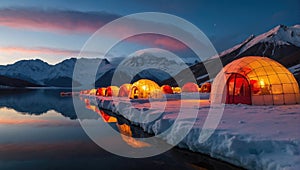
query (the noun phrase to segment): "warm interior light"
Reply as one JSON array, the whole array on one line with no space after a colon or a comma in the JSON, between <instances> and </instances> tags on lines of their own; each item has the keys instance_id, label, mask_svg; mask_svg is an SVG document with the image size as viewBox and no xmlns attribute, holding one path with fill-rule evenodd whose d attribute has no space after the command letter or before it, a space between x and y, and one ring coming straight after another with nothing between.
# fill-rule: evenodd
<instances>
[{"instance_id":1,"label":"warm interior light","mask_svg":"<svg viewBox=\"0 0 300 170\"><path fill-rule=\"evenodd\" d=\"M264 88L265 84L263 80L260 80L260 84L261 88Z\"/></svg>"},{"instance_id":2,"label":"warm interior light","mask_svg":"<svg viewBox=\"0 0 300 170\"><path fill-rule=\"evenodd\" d=\"M147 88L146 85L142 86L143 91L144 90L148 89Z\"/></svg>"}]
</instances>

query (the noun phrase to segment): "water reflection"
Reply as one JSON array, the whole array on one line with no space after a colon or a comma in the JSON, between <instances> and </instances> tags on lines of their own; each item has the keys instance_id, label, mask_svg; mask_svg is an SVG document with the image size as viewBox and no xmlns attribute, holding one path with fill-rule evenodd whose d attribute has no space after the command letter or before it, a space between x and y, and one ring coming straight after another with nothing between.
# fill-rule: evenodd
<instances>
[{"instance_id":1,"label":"water reflection","mask_svg":"<svg viewBox=\"0 0 300 170\"><path fill-rule=\"evenodd\" d=\"M65 117L69 117L71 119L78 119L73 106L73 101L71 97L61 97L59 93L65 89L0 89L0 107L5 107L13 109L20 113L25 114L36 115L40 115L46 113L51 110L53 110L61 114ZM95 119L98 117L93 114L89 114L88 111L85 115L85 118L89 119ZM69 88L64 90L70 90Z\"/></svg>"},{"instance_id":2,"label":"water reflection","mask_svg":"<svg viewBox=\"0 0 300 170\"><path fill-rule=\"evenodd\" d=\"M103 121L107 123L114 124L115 124L118 129L118 130L123 141L127 143L130 146L134 148L138 148L149 147L150 145L150 144L136 139L132 136L134 135L135 136L141 137L141 134L143 134L143 132L132 134L137 131L132 131L132 129L133 127L125 123L123 122L125 121L119 122L118 123L118 119L115 117L110 115L103 110L101 110L96 106L92 104L91 103L89 99L83 98L85 99L82 99L86 105L86 108L91 110L95 112L102 117ZM135 129L138 129L136 126ZM145 136L144 134L143 137Z\"/></svg>"},{"instance_id":3,"label":"water reflection","mask_svg":"<svg viewBox=\"0 0 300 170\"><path fill-rule=\"evenodd\" d=\"M236 168L201 155L178 149L173 149L163 154L154 157L141 159L133 159L120 157L112 154L102 149L92 142L82 129L73 108L71 97L60 97L60 90L0 90L0 169L85 169L147 169L232 169ZM127 121L118 117L114 117L109 113L100 109L87 100L80 101L79 97L78 100L82 105L82 110L85 114L85 117L79 119L101 119L111 125L115 130L119 131L122 139L131 147L148 147L148 144L138 140L135 138L148 136L140 128L133 126ZM110 136L105 136L108 141Z\"/></svg>"}]
</instances>

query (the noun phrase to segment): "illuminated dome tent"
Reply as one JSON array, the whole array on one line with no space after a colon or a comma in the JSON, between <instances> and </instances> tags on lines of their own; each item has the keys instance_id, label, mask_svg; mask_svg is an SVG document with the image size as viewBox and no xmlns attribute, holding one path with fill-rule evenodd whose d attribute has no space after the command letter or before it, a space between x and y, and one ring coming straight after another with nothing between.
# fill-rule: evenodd
<instances>
[{"instance_id":1,"label":"illuminated dome tent","mask_svg":"<svg viewBox=\"0 0 300 170\"><path fill-rule=\"evenodd\" d=\"M196 84L192 82L188 82L185 84L184 85L181 89L181 92L199 92L199 86Z\"/></svg>"},{"instance_id":2,"label":"illuminated dome tent","mask_svg":"<svg viewBox=\"0 0 300 170\"><path fill-rule=\"evenodd\" d=\"M120 86L118 97L128 97L132 86L132 84L122 84L124 85Z\"/></svg>"},{"instance_id":3,"label":"illuminated dome tent","mask_svg":"<svg viewBox=\"0 0 300 170\"><path fill-rule=\"evenodd\" d=\"M164 94L173 94L173 90L171 86L167 85L163 85L161 88L161 89Z\"/></svg>"},{"instance_id":4,"label":"illuminated dome tent","mask_svg":"<svg viewBox=\"0 0 300 170\"><path fill-rule=\"evenodd\" d=\"M97 89L92 89L89 91L89 95L96 95Z\"/></svg>"},{"instance_id":5,"label":"illuminated dome tent","mask_svg":"<svg viewBox=\"0 0 300 170\"><path fill-rule=\"evenodd\" d=\"M172 89L174 94L177 94L181 93L181 88L179 87L172 87Z\"/></svg>"},{"instance_id":6,"label":"illuminated dome tent","mask_svg":"<svg viewBox=\"0 0 300 170\"><path fill-rule=\"evenodd\" d=\"M297 82L293 75L283 66L277 62L269 58L263 57L253 56L249 56L234 61L230 63L223 68L223 72L225 73L226 81L226 86L225 90L226 98L226 103L232 104L236 104L240 103L244 104L263 105L295 104L300 102L299 87ZM215 78L214 83L220 83L224 78L220 72ZM214 95L214 88L211 93L211 95Z\"/></svg>"},{"instance_id":7,"label":"illuminated dome tent","mask_svg":"<svg viewBox=\"0 0 300 170\"><path fill-rule=\"evenodd\" d=\"M210 93L211 91L211 83L207 82L205 83L201 86L201 90L199 90L203 93Z\"/></svg>"},{"instance_id":8,"label":"illuminated dome tent","mask_svg":"<svg viewBox=\"0 0 300 170\"><path fill-rule=\"evenodd\" d=\"M96 94L98 96L105 96L106 88L102 87L100 88L98 88Z\"/></svg>"},{"instance_id":9,"label":"illuminated dome tent","mask_svg":"<svg viewBox=\"0 0 300 170\"><path fill-rule=\"evenodd\" d=\"M106 88L105 95L106 96L118 96L119 91L119 87L115 86L109 86Z\"/></svg>"},{"instance_id":10,"label":"illuminated dome tent","mask_svg":"<svg viewBox=\"0 0 300 170\"><path fill-rule=\"evenodd\" d=\"M145 79L141 79L134 83L133 84L130 93L129 97L130 99L145 98L162 98L162 93L161 89L158 84L153 81Z\"/></svg>"}]
</instances>

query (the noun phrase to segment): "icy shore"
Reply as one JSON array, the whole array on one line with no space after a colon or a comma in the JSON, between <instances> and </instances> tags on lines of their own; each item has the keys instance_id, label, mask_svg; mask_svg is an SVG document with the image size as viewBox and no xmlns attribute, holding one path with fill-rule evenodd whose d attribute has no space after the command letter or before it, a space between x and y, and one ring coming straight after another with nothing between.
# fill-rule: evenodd
<instances>
[{"instance_id":1,"label":"icy shore","mask_svg":"<svg viewBox=\"0 0 300 170\"><path fill-rule=\"evenodd\" d=\"M300 169L300 105L270 106L231 105L226 105L222 118L217 128L207 141L201 143L199 137L211 103L206 99L200 101L200 108L194 106L199 105L199 100L191 99L180 100L176 99L167 101L167 104L159 100L150 103L146 100L130 100L126 98L96 97L91 97L101 108L106 109L123 116L129 120L140 120L132 122L141 127L147 132L157 135L169 128L173 124L175 120L177 121L175 131L162 139L173 145L176 140L176 133L181 133L186 127L189 122L190 114L188 110L192 112L196 110L198 113L196 121L192 129L188 134L178 145L179 147L206 154L210 156L233 164L244 168L251 169ZM178 113L178 108L181 102L185 102L185 106L189 106L182 119L177 119ZM166 106L163 113L160 112L161 108Z\"/></svg>"}]
</instances>

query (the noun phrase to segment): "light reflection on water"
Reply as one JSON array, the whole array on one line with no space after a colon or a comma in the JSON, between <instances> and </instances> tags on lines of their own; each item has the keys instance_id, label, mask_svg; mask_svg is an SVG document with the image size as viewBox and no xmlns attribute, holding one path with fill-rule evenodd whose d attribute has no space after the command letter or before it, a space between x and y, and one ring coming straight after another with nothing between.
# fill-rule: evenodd
<instances>
[{"instance_id":1,"label":"light reflection on water","mask_svg":"<svg viewBox=\"0 0 300 170\"><path fill-rule=\"evenodd\" d=\"M71 97L59 97L60 90L0 90L0 169L85 169L153 169L228 169L235 169L228 165L198 154L194 154L183 150L175 149L154 157L141 159L133 159L116 156L102 149L92 142L82 129L80 125L74 110ZM82 119L88 120L100 118L111 125L111 127L120 132L122 138L130 147L148 147L149 144L136 140L132 136L137 137L140 135L142 137L148 136L142 130L129 124L124 120L120 120L100 110L96 106L90 105L86 102L81 102L83 111L87 114ZM109 134L105 137L109 142L110 138Z\"/></svg>"}]
</instances>

